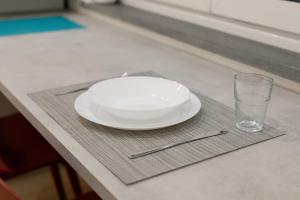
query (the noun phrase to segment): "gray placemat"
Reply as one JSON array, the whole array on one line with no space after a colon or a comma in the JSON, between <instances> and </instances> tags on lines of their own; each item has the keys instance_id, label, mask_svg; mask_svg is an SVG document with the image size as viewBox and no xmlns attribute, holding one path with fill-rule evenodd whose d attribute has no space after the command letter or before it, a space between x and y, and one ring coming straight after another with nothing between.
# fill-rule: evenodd
<instances>
[{"instance_id":1,"label":"gray placemat","mask_svg":"<svg viewBox=\"0 0 300 200\"><path fill-rule=\"evenodd\" d=\"M233 124L234 118L233 110L223 104L203 95L196 93L199 97L202 103L201 111L193 118L183 123L166 128L148 131L124 131L106 127L92 123L78 116L73 107L74 101L83 91L62 95L56 95L69 91L86 87L91 85L97 81L91 82L37 92L28 95L59 124L77 141L99 161L104 165L123 182L126 184L130 184L173 170L226 153L264 141L283 135L284 134L271 127L266 125L264 131L251 134L246 134L236 129ZM150 155L131 160L127 157L142 150L177 141L214 130L220 130L227 129L230 133L185 144L163 151ZM161 76L159 74L152 72L144 72L133 75Z\"/></svg>"}]
</instances>

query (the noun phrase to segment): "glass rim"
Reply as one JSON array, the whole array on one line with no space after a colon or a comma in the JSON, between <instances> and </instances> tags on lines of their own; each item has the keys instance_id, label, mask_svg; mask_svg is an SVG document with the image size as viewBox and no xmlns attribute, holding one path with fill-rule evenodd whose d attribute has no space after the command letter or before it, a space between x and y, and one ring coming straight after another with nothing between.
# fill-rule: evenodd
<instances>
[{"instance_id":1,"label":"glass rim","mask_svg":"<svg viewBox=\"0 0 300 200\"><path fill-rule=\"evenodd\" d=\"M252 75L258 77L260 77L269 82L265 82L264 85L271 84L272 84L274 83L274 79L271 77L256 73L240 72L236 73L234 76L234 80L242 80L238 78L240 75Z\"/></svg>"}]
</instances>

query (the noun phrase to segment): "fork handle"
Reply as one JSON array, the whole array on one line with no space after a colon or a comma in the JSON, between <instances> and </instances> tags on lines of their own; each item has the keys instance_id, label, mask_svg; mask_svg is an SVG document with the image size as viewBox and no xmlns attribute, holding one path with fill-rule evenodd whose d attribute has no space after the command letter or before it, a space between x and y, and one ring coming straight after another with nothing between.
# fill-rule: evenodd
<instances>
[{"instance_id":1,"label":"fork handle","mask_svg":"<svg viewBox=\"0 0 300 200\"><path fill-rule=\"evenodd\" d=\"M132 159L138 158L141 157L155 153L161 151L174 147L180 145L191 142L198 140L199 140L215 136L226 134L228 133L228 131L222 130L223 131L216 132L214 131L206 133L208 134L202 135L188 139L184 140L180 142L171 143L166 145L164 145L150 149L145 151L130 155L129 158Z\"/></svg>"}]
</instances>

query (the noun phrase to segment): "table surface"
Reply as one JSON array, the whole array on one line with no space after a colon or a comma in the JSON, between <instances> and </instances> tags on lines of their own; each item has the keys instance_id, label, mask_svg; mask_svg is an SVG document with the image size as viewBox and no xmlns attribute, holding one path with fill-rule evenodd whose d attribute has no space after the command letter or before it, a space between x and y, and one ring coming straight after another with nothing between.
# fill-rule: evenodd
<instances>
[{"instance_id":1,"label":"table surface","mask_svg":"<svg viewBox=\"0 0 300 200\"><path fill-rule=\"evenodd\" d=\"M96 20L81 14L66 14L66 16L86 26L86 29L78 30L53 32L0 38L0 89L17 108L40 132L50 143L77 171L94 190L105 200L119 199L124 200L172 200L193 199L221 200L251 200L256 199L289 200L300 199L300 135L299 131L300 107L300 95L285 89L275 86L273 91L272 100L269 106L267 122L274 126L287 130L287 135L199 163L128 186L125 185L81 146L61 127L30 99L26 94L46 89L53 88L107 77L120 75L125 72L135 72L152 70L162 74L229 106L233 107L233 76L236 72L207 60L186 53L156 41L134 33L105 21Z\"/></svg>"}]
</instances>

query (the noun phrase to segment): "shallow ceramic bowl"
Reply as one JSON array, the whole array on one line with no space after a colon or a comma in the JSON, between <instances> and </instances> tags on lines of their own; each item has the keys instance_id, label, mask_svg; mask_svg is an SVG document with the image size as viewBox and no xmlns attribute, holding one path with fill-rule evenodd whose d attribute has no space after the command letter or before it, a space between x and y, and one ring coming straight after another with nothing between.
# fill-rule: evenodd
<instances>
[{"instance_id":1,"label":"shallow ceramic bowl","mask_svg":"<svg viewBox=\"0 0 300 200\"><path fill-rule=\"evenodd\" d=\"M120 118L136 120L144 120L157 118L167 114L181 106L189 100L190 92L185 86L177 82L161 78L138 76L132 77L124 77L111 79L99 82L95 84L88 90L91 100L91 110L96 117L98 113L105 111L110 114Z\"/></svg>"}]
</instances>

